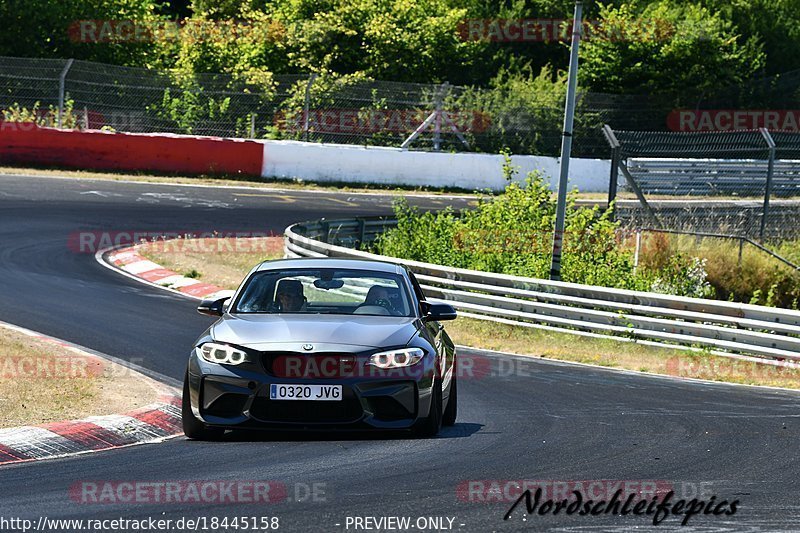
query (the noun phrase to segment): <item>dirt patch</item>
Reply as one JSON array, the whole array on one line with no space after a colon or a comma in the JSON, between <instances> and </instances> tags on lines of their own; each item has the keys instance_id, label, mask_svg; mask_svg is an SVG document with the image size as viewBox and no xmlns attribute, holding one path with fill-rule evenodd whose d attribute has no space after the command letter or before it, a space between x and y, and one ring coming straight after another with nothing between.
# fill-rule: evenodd
<instances>
[{"instance_id":1,"label":"dirt patch","mask_svg":"<svg viewBox=\"0 0 800 533\"><path fill-rule=\"evenodd\" d=\"M158 397L158 392L149 379L125 367L46 340L36 338L0 325L0 428L41 424L94 416L124 413L154 402Z\"/></svg>"}]
</instances>

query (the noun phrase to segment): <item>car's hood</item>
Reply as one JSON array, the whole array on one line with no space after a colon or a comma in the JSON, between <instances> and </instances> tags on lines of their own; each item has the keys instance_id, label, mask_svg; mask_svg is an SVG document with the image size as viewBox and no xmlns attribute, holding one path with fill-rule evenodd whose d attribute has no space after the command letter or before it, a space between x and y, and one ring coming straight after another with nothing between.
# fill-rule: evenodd
<instances>
[{"instance_id":1,"label":"car's hood","mask_svg":"<svg viewBox=\"0 0 800 533\"><path fill-rule=\"evenodd\" d=\"M402 346L406 345L417 331L418 319L407 317L329 315L316 314L312 315L239 314L226 316L212 327L211 336L218 341L236 344L259 350L283 350L300 351L303 344L314 344L314 351L333 349L353 351L361 349Z\"/></svg>"}]
</instances>

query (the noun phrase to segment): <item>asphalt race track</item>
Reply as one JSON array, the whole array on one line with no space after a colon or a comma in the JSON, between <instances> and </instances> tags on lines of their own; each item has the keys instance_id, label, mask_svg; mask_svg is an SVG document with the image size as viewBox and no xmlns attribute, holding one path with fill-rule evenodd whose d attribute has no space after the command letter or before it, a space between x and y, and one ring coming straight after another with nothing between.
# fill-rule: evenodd
<instances>
[{"instance_id":1,"label":"asphalt race track","mask_svg":"<svg viewBox=\"0 0 800 533\"><path fill-rule=\"evenodd\" d=\"M800 394L781 391L679 381L548 362L499 357L491 359L494 372L459 383L460 411L458 424L430 440L415 440L395 435L294 435L275 441L248 434L217 443L200 443L178 438L157 444L0 468L0 517L41 518L155 518L261 516L280 517L280 531L355 531L353 517L407 516L451 518L453 531L653 529L651 516L525 516L521 511L503 521L509 503L464 502L456 490L469 480L620 480L654 482L674 488L677 498L702 496L741 501L735 516L697 515L682 529L679 517L667 517L657 530L800 530L800 437ZM70 236L81 230L195 231L214 230L280 232L290 223L311 218L389 213L390 196L178 186L4 176L0 178L0 319L132 361L176 382L182 378L188 347L211 320L194 312L195 301L137 283L98 265L91 254L78 254L68 246ZM70 487L85 480L176 481L184 480L275 481L286 487L287 500L271 504L124 503L76 504L70 497ZM418 198L413 201L424 208L443 208L444 199ZM317 486L317 498L308 496L308 489Z\"/></svg>"}]
</instances>

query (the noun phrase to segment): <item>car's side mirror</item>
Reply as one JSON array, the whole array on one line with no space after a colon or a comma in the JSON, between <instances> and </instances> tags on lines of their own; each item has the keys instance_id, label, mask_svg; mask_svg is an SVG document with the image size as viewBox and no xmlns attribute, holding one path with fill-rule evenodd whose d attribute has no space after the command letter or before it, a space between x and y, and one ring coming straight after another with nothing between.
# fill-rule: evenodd
<instances>
[{"instance_id":1,"label":"car's side mirror","mask_svg":"<svg viewBox=\"0 0 800 533\"><path fill-rule=\"evenodd\" d=\"M442 321L453 320L457 318L457 313L454 307L448 304L442 303L438 303L422 302L423 319L427 321Z\"/></svg>"},{"instance_id":2,"label":"car's side mirror","mask_svg":"<svg viewBox=\"0 0 800 533\"><path fill-rule=\"evenodd\" d=\"M215 300L203 300L197 308L198 313L210 316L222 316L224 312L224 308L226 301L230 299L230 297L225 297Z\"/></svg>"}]
</instances>

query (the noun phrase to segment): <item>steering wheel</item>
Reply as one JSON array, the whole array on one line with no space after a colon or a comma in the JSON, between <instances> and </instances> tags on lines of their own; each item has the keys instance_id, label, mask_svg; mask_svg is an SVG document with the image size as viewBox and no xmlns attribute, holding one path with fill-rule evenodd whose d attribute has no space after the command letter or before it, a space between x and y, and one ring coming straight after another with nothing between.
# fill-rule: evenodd
<instances>
[{"instance_id":1,"label":"steering wheel","mask_svg":"<svg viewBox=\"0 0 800 533\"><path fill-rule=\"evenodd\" d=\"M383 298L378 298L371 304L380 306L384 308L392 314L396 316L400 314L389 299Z\"/></svg>"}]
</instances>

